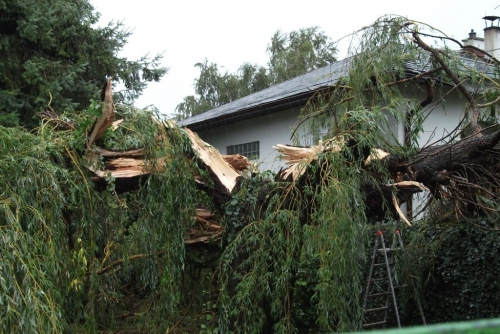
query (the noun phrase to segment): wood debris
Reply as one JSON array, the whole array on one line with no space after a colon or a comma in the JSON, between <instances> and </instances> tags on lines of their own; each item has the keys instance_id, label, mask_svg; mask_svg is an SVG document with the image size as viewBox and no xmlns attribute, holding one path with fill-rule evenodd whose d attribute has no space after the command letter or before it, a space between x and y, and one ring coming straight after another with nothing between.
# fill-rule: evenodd
<instances>
[{"instance_id":1,"label":"wood debris","mask_svg":"<svg viewBox=\"0 0 500 334\"><path fill-rule=\"evenodd\" d=\"M200 139L198 135L186 128L184 130L191 142L191 145L197 156L205 165L216 176L219 181L226 189L229 194L232 191L236 184L240 174L233 169L223 158L217 149Z\"/></svg>"},{"instance_id":2,"label":"wood debris","mask_svg":"<svg viewBox=\"0 0 500 334\"><path fill-rule=\"evenodd\" d=\"M238 154L234 154L236 155L222 155L222 157L235 171L240 172L250 169L251 166L252 168L252 165L245 156Z\"/></svg>"},{"instance_id":3,"label":"wood debris","mask_svg":"<svg viewBox=\"0 0 500 334\"><path fill-rule=\"evenodd\" d=\"M321 153L327 150L333 152L337 152L341 150L343 146L343 138L333 138L323 142L321 139L316 146L301 147L278 144L272 147L276 150L281 153L282 157L286 164L291 165L281 172L280 177L285 180L291 175L293 181L305 173L307 165L318 158Z\"/></svg>"},{"instance_id":4,"label":"wood debris","mask_svg":"<svg viewBox=\"0 0 500 334\"><path fill-rule=\"evenodd\" d=\"M223 227L219 223L217 217L209 209L203 208L197 208L195 218L196 222L194 228L193 226L187 234L185 241L186 244L201 243L199 242L206 243L220 239L222 235L223 231Z\"/></svg>"}]
</instances>

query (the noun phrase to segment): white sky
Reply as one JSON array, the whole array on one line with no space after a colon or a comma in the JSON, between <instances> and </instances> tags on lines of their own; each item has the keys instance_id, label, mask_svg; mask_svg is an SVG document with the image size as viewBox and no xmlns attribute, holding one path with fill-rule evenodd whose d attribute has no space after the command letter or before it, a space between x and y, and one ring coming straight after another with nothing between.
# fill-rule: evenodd
<instances>
[{"instance_id":1,"label":"white sky","mask_svg":"<svg viewBox=\"0 0 500 334\"><path fill-rule=\"evenodd\" d=\"M162 114L170 115L185 96L194 94L193 82L200 72L193 65L206 57L211 62L217 63L221 71L235 72L242 63L249 62L253 64L266 65L268 57L265 51L272 35L279 29L283 32L317 26L335 41L373 22L382 15L393 14L406 16L410 19L426 23L459 40L465 39L472 28L482 37L485 23L481 18L487 15L500 15L500 0L419 0L415 1L405 0L309 0L305 1L259 0L248 1L230 0L90 0L96 11L101 13L100 26L112 20L121 21L133 32L120 56L133 60L147 54L163 53L162 65L171 68L159 83L151 83L135 105L141 108L154 104ZM339 45L338 59L345 58L349 42L345 38Z\"/></svg>"}]
</instances>

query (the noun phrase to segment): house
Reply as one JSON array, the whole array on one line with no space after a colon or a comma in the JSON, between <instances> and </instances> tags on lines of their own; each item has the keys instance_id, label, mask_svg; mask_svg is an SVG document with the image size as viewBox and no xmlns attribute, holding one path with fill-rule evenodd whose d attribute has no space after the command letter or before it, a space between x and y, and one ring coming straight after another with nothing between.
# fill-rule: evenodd
<instances>
[{"instance_id":1,"label":"house","mask_svg":"<svg viewBox=\"0 0 500 334\"><path fill-rule=\"evenodd\" d=\"M322 90L327 90L348 74L352 58L347 58L324 67L221 106L178 123L196 132L206 142L214 146L223 154L242 154L257 162L261 171L266 170L276 171L285 165L280 159L278 152L273 149L274 144L294 144L291 138L292 130L297 126L300 110L313 95ZM464 101L453 87L441 86L442 92L446 97L446 103L440 100L428 105L423 111L427 116L424 122L424 132L418 141L421 146L431 143L445 136L456 128L463 117L464 109ZM426 88L422 85L416 84L409 86L401 86L403 96L416 98L418 102L426 98ZM301 145L315 145L307 131L304 123L294 132ZM404 68L408 76L425 72L429 65L422 63L405 63ZM393 130L400 144L404 139L404 123L394 121ZM488 67L485 62L463 56L467 65L482 70ZM500 27L488 27L485 31L485 36L500 41ZM472 33L468 41L473 48L478 49L478 41L488 45L498 45L478 38Z\"/></svg>"},{"instance_id":2,"label":"house","mask_svg":"<svg viewBox=\"0 0 500 334\"><path fill-rule=\"evenodd\" d=\"M463 39L462 42L466 51L476 55L480 57L484 57L484 53L483 50L497 59L500 59L500 38L498 38L498 33L499 29L500 29L498 25L500 17L496 16L486 16L482 18L486 21L484 22L491 21L490 26L487 25L484 31L484 38L477 37L477 33L473 30L469 33L469 37L467 39ZM496 27L494 24L495 21L498 21Z\"/></svg>"}]
</instances>

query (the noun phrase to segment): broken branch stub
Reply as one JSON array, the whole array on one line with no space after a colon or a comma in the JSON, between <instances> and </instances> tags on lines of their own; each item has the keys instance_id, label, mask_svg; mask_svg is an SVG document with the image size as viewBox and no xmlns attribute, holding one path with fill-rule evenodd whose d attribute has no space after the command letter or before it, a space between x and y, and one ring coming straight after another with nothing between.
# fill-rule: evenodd
<instances>
[{"instance_id":1,"label":"broken branch stub","mask_svg":"<svg viewBox=\"0 0 500 334\"><path fill-rule=\"evenodd\" d=\"M98 140L107 129L107 128L113 124L114 116L115 112L114 109L112 91L112 83L111 79L107 79L107 81L103 90L102 114L93 125L87 144L87 148L90 150L94 142Z\"/></svg>"},{"instance_id":2,"label":"broken branch stub","mask_svg":"<svg viewBox=\"0 0 500 334\"><path fill-rule=\"evenodd\" d=\"M190 140L192 148L197 156L225 188L228 193L231 193L236 184L240 174L235 171L223 158L217 149L200 139L195 133L185 127L184 130Z\"/></svg>"}]
</instances>

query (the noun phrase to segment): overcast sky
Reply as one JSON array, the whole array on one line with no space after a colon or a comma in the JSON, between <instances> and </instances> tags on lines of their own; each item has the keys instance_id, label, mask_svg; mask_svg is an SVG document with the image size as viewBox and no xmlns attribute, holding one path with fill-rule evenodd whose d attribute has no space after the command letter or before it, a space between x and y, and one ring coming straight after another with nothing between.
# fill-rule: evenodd
<instances>
[{"instance_id":1,"label":"overcast sky","mask_svg":"<svg viewBox=\"0 0 500 334\"><path fill-rule=\"evenodd\" d=\"M101 15L100 26L112 20L123 22L133 33L124 49L119 55L134 60L148 53L152 55L163 53L162 65L171 69L159 83L151 83L135 106L142 108L154 104L162 114L173 114L175 107L185 96L194 94L193 83L199 72L193 65L206 58L211 62L217 63L222 71L235 72L242 63L249 62L253 64L266 65L268 57L265 51L272 35L279 29L283 32L317 26L335 41L365 26L369 25L382 15L389 14L403 15L410 19L425 22L459 40L466 38L472 28L482 37L485 23L482 19L485 15L500 15L500 0L467 1L463 0L421 0L417 1L391 0L351 0L343 1L311 0L305 1L257 0L249 1L227 0L89 0ZM345 58L349 40L344 39L339 45L338 59Z\"/></svg>"}]
</instances>

